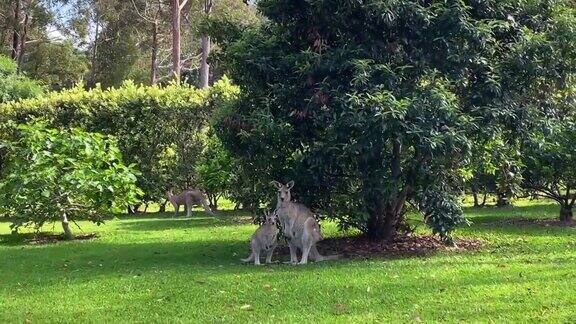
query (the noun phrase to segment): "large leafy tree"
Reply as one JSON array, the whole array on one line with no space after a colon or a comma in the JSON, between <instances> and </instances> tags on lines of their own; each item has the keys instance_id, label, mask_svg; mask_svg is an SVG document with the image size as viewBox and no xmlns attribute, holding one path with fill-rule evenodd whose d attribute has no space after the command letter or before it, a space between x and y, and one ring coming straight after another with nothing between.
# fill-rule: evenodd
<instances>
[{"instance_id":1,"label":"large leafy tree","mask_svg":"<svg viewBox=\"0 0 576 324\"><path fill-rule=\"evenodd\" d=\"M544 7L540 11L544 17L538 26L517 48L517 58L510 67L518 70L516 82L522 89L522 107L532 114L534 122L522 140L522 159L525 166L523 174L525 188L533 193L556 201L560 206L560 220L567 222L572 220L574 207L576 200L576 50L576 7L568 1L566 6Z\"/></svg>"},{"instance_id":2,"label":"large leafy tree","mask_svg":"<svg viewBox=\"0 0 576 324\"><path fill-rule=\"evenodd\" d=\"M551 124L540 132L536 132L527 140L524 148L526 168L524 174L524 184L526 188L540 196L551 199L560 205L560 220L564 222L571 222L573 218L573 209L576 203L576 144L576 118L572 117L570 121Z\"/></svg>"},{"instance_id":3,"label":"large leafy tree","mask_svg":"<svg viewBox=\"0 0 576 324\"><path fill-rule=\"evenodd\" d=\"M226 45L220 59L228 72L243 88L244 97L221 118L219 133L225 144L238 155L245 169L253 173L261 189L271 179L296 179L296 198L340 220L345 225L357 227L374 239L391 239L400 229L408 204L422 211L425 222L444 237L463 220L457 197L463 182L463 167L468 159L472 138L501 119L495 117L510 112L505 105L494 105L502 95L501 62L512 53L511 48L531 26L513 20L524 9L515 1L434 1L400 0L390 1L264 0L257 3L267 22L261 27L240 33L232 28L226 31L235 38Z\"/></svg>"}]
</instances>

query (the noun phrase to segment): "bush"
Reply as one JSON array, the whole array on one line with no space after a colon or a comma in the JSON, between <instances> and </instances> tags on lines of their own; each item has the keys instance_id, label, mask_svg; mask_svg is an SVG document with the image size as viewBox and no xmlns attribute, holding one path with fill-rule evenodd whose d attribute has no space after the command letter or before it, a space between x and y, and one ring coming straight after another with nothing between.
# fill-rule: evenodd
<instances>
[{"instance_id":1,"label":"bush","mask_svg":"<svg viewBox=\"0 0 576 324\"><path fill-rule=\"evenodd\" d=\"M54 92L40 98L0 105L0 124L5 125L10 122L20 124L39 119L51 127L74 127L90 132L97 132L114 136L127 163L136 165L141 174L138 178L137 184L144 192L144 200L159 201L164 195L165 189L171 186L192 186L195 162L203 147L202 137L198 136L199 132L207 126L208 117L215 106L219 106L239 92L226 78L215 84L212 88L200 90L187 86L170 85L165 87L156 87L139 86L127 81L122 87L105 90L98 88L87 91L80 87L60 92ZM10 128L0 125L0 138L11 138Z\"/></svg>"},{"instance_id":2,"label":"bush","mask_svg":"<svg viewBox=\"0 0 576 324\"><path fill-rule=\"evenodd\" d=\"M210 206L213 211L217 210L219 199L225 195L229 194L234 175L234 161L228 152L223 146L219 139L215 136L211 136L206 139L206 144L197 164L195 171L199 185L206 191Z\"/></svg>"},{"instance_id":3,"label":"bush","mask_svg":"<svg viewBox=\"0 0 576 324\"><path fill-rule=\"evenodd\" d=\"M79 219L86 219L99 224L103 222L103 217L116 209L136 201L140 190L135 186L136 176L132 166L128 167L122 163L122 158L115 139L103 135L84 132L77 129L62 131L54 129L45 129L42 124L18 126L18 140L8 145L10 157L3 179L0 183L0 214L9 218L12 222L11 228L16 231L22 226L32 224L38 229L46 222L61 221L67 239L73 238L69 223Z\"/></svg>"}]
</instances>

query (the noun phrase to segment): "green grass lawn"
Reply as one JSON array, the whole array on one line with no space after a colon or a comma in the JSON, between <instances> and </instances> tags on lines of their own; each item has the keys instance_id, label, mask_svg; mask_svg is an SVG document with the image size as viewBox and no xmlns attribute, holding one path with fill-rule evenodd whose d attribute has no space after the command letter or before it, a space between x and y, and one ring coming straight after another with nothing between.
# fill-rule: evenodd
<instances>
[{"instance_id":1,"label":"green grass lawn","mask_svg":"<svg viewBox=\"0 0 576 324\"><path fill-rule=\"evenodd\" d=\"M255 228L241 213L224 212L217 217L208 217L199 212L191 219L174 219L158 214L137 215L109 221L100 227L86 223L81 224L85 232L99 232L99 239L38 246L23 245L10 239L7 222L0 224L0 322L252 322L419 322L445 321L450 322L574 322L576 318L576 228L505 225L497 222L514 217L543 218L557 217L558 208L554 205L522 202L515 208L465 209L471 225L457 231L456 235L482 238L490 244L479 252L445 252L423 257L361 260L343 260L298 266L280 264L258 267L240 264L239 259L248 255L248 241ZM327 224L324 228L328 235L336 235L335 225Z\"/></svg>"}]
</instances>

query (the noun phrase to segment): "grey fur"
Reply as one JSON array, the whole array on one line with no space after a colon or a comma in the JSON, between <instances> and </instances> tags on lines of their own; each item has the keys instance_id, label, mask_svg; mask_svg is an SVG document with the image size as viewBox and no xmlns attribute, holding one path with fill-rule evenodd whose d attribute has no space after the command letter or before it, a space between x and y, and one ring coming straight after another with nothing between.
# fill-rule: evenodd
<instances>
[{"instance_id":1,"label":"grey fur","mask_svg":"<svg viewBox=\"0 0 576 324\"><path fill-rule=\"evenodd\" d=\"M279 231L276 225L277 216L275 211L271 213L265 213L266 219L265 223L258 228L251 238L251 254L246 258L240 260L243 262L249 262L254 261L254 265L260 265L260 253L264 250L267 254L266 259L266 263L272 263L271 259L274 251L277 245L277 236Z\"/></svg>"},{"instance_id":2,"label":"grey fur","mask_svg":"<svg viewBox=\"0 0 576 324\"><path fill-rule=\"evenodd\" d=\"M204 210L209 214L213 215L213 213L209 206L206 196L201 190L193 189L188 189L177 195L174 195L172 189L167 192L168 199L173 206L175 211L175 215L177 215L179 211L181 205L185 206L187 213L187 217L191 217L191 210L193 206L203 206Z\"/></svg>"},{"instance_id":3,"label":"grey fur","mask_svg":"<svg viewBox=\"0 0 576 324\"><path fill-rule=\"evenodd\" d=\"M339 258L336 256L323 256L317 251L316 243L323 239L319 225L310 209L303 205L291 201L291 195L290 191L294 185L293 180L284 185L277 181L270 182L276 187L278 191L277 212L283 232L288 239L291 258L291 263L306 264L309 257L316 261L320 261ZM298 249L302 251L302 256L300 262L298 262L297 253Z\"/></svg>"}]
</instances>

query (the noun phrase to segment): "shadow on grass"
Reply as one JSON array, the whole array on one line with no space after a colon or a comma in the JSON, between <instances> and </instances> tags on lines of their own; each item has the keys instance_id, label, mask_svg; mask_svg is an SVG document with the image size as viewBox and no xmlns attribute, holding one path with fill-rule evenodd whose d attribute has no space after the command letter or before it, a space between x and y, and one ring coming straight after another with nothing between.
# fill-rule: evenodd
<instances>
[{"instance_id":1,"label":"shadow on grass","mask_svg":"<svg viewBox=\"0 0 576 324\"><path fill-rule=\"evenodd\" d=\"M248 264L242 264L239 259L248 256L248 242L237 240L213 240L175 243L148 243L112 244L98 241L65 243L32 248L13 248L2 251L3 261L0 265L0 272L10 274L9 278L4 278L11 282L25 282L27 287L41 288L59 284L64 280L77 283L88 282L102 278L150 278L166 272L188 274L192 283L203 285L222 280L228 276L250 273L273 274L277 276L313 276L323 272L345 271L353 263L363 261L356 259L347 259L310 264L306 266L295 266L276 263L268 266L258 267ZM460 278L458 285L494 285L494 278ZM435 266L449 266L453 261L446 259L434 260ZM418 256L405 256L400 259L429 259L430 255L426 257ZM374 258L373 261L392 262L391 258ZM409 288L413 283L398 283L397 287ZM524 282L522 278L511 278L505 282ZM274 260L286 261L288 257L275 255ZM484 260L479 263L486 265L497 262L492 260ZM35 273L32 277L28 269ZM475 260L468 262L478 264Z\"/></svg>"},{"instance_id":2,"label":"shadow on grass","mask_svg":"<svg viewBox=\"0 0 576 324\"><path fill-rule=\"evenodd\" d=\"M462 208L466 217L477 222L483 222L507 219L512 218L523 218L548 219L558 217L560 208L557 204L539 204L541 205L519 206L495 207L468 207Z\"/></svg>"},{"instance_id":3,"label":"shadow on grass","mask_svg":"<svg viewBox=\"0 0 576 324\"><path fill-rule=\"evenodd\" d=\"M141 212L134 214L126 214L124 213L115 215L111 218L115 218L125 220L155 219L163 218L164 219L180 219L187 218L185 212L179 212L177 215L173 212L156 212L146 213ZM191 218L213 217L222 218L228 217L247 216L245 217L252 215L247 211L220 210L211 215L202 210L193 210L191 213Z\"/></svg>"},{"instance_id":4,"label":"shadow on grass","mask_svg":"<svg viewBox=\"0 0 576 324\"><path fill-rule=\"evenodd\" d=\"M541 204L543 205L521 206L476 208L470 207L464 209L467 219L471 222L471 226L467 228L463 226L462 230L469 235L499 234L520 236L525 238L547 236L556 236L560 237L571 236L576 233L576 228L551 224L544 222L538 222L545 220L555 220L558 218L559 208L557 204Z\"/></svg>"},{"instance_id":5,"label":"shadow on grass","mask_svg":"<svg viewBox=\"0 0 576 324\"><path fill-rule=\"evenodd\" d=\"M239 216L229 217L219 217L193 216L190 218L180 218L158 219L151 218L138 221L121 222L119 225L122 229L141 231L160 231L176 229L186 229L211 227L215 228L225 226L245 224L252 224L252 218Z\"/></svg>"}]
</instances>

